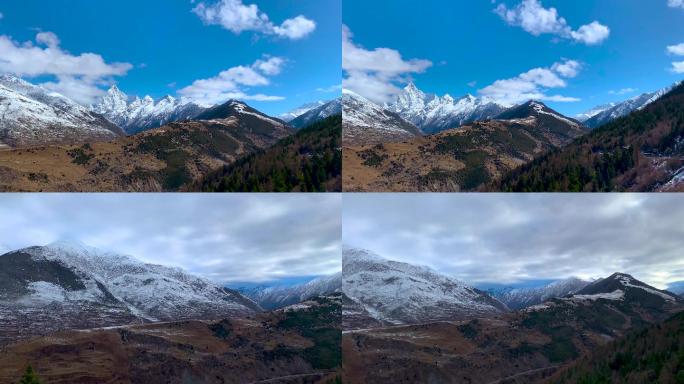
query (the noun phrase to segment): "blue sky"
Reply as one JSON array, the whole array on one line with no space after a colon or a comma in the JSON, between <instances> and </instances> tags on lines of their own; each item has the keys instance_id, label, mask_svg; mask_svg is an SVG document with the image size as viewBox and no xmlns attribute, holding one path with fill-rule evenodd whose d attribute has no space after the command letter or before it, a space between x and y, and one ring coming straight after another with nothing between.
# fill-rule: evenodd
<instances>
[{"instance_id":1,"label":"blue sky","mask_svg":"<svg viewBox=\"0 0 684 384\"><path fill-rule=\"evenodd\" d=\"M598 104L621 100L664 87L684 78L684 74L673 71L673 63L684 61L684 45L668 54L667 47L684 43L684 4L677 0L611 0L589 1L518 0L442 1L378 0L374 1L344 0L343 21L352 33L351 42L358 48L370 51L380 47L396 50L401 56L405 71L381 76L397 86L412 78L418 87L427 92L460 96L466 93L485 94L487 88L498 80L513 79L535 68L547 69L556 75L565 85L536 89L549 98L545 102L565 114L574 115ZM562 75L552 69L554 63L564 64L570 61L580 65ZM382 101L382 91L358 87L375 96L376 101ZM555 17L539 18L552 15L551 7L556 9ZM424 66L419 60L426 60L430 63ZM557 102L561 98L575 101Z\"/></svg>"},{"instance_id":2,"label":"blue sky","mask_svg":"<svg viewBox=\"0 0 684 384\"><path fill-rule=\"evenodd\" d=\"M47 50L54 41L62 59L68 61L85 53L93 53L101 57L103 63L88 76L74 68L51 69L49 63L21 75L31 81L44 82L81 102L88 102L110 83L117 83L125 93L142 96L149 94L156 98L166 95L204 96L212 101L225 95L237 93L247 95L248 103L267 113L278 114L309 101L336 97L340 90L330 88L340 84L340 46L341 0L282 0L274 1L252 0L156 0L137 1L123 0L113 2L82 0L23 0L0 3L0 34L14 43L0 42L0 56L17 57L14 66L0 62L0 71L15 72L23 69L20 63L27 56L32 61L41 54L36 49ZM241 72L220 82L219 73L240 66L257 72L246 74ZM266 62L274 57L279 59L265 72L257 67L257 61ZM225 90L223 94L205 94L203 89L217 84ZM181 91L201 79L210 80L191 89ZM41 38L37 38L37 32L53 32ZM25 50L27 42L32 42L34 51ZM243 18L235 19L229 16L243 13ZM55 56L43 55L44 62ZM78 66L78 60L72 60L72 65ZM268 98L277 100L261 101Z\"/></svg>"}]
</instances>

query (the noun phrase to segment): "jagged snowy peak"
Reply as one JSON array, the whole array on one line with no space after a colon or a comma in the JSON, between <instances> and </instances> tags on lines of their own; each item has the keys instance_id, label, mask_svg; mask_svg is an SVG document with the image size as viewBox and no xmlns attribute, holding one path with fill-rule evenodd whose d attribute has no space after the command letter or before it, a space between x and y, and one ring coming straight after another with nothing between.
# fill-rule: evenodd
<instances>
[{"instance_id":1,"label":"jagged snowy peak","mask_svg":"<svg viewBox=\"0 0 684 384\"><path fill-rule=\"evenodd\" d=\"M428 134L436 133L445 130L455 128L470 122L492 118L505 110L506 106L486 98L479 98L469 94L457 99L447 94L442 97L432 94L427 94L419 90L411 81L391 104L386 105L387 109L398 114Z\"/></svg>"},{"instance_id":2,"label":"jagged snowy peak","mask_svg":"<svg viewBox=\"0 0 684 384\"><path fill-rule=\"evenodd\" d=\"M179 269L143 263L131 257L103 251L73 242L59 242L48 245L30 247L0 255L0 318L13 324L35 322L52 330L68 328L86 328L125 324L135 321L162 321L184 319L210 319L255 313L261 310L257 304L234 291L220 287L202 278L191 275ZM42 324L48 314L61 320L53 324Z\"/></svg>"},{"instance_id":3,"label":"jagged snowy peak","mask_svg":"<svg viewBox=\"0 0 684 384\"><path fill-rule=\"evenodd\" d=\"M0 147L17 147L52 144L110 140L125 134L122 130L100 115L93 112L62 95L30 83L14 76L5 74L0 76Z\"/></svg>"},{"instance_id":4,"label":"jagged snowy peak","mask_svg":"<svg viewBox=\"0 0 684 384\"><path fill-rule=\"evenodd\" d=\"M328 103L330 101L324 101L321 100L313 102L304 104L292 110L277 116L282 120L289 123L296 118L303 115L308 112L319 107Z\"/></svg>"},{"instance_id":5,"label":"jagged snowy peak","mask_svg":"<svg viewBox=\"0 0 684 384\"><path fill-rule=\"evenodd\" d=\"M387 260L365 250L351 249L343 249L343 293L355 304L345 310L351 313L366 312L369 323L404 324L443 320L456 320L480 316L491 316L507 311L507 306L485 293L456 280L425 267ZM364 327L362 324L348 324L353 327Z\"/></svg>"},{"instance_id":6,"label":"jagged snowy peak","mask_svg":"<svg viewBox=\"0 0 684 384\"><path fill-rule=\"evenodd\" d=\"M338 115L342 113L342 98L337 98L318 107L314 108L291 120L288 124L297 129L304 128L334 115Z\"/></svg>"},{"instance_id":7,"label":"jagged snowy peak","mask_svg":"<svg viewBox=\"0 0 684 384\"><path fill-rule=\"evenodd\" d=\"M340 292L342 287L342 277L341 273L319 277L306 283L293 286L261 286L249 289L238 290L244 295L255 301L264 309L276 309L302 302L316 296L326 296L336 292Z\"/></svg>"},{"instance_id":8,"label":"jagged snowy peak","mask_svg":"<svg viewBox=\"0 0 684 384\"><path fill-rule=\"evenodd\" d=\"M634 111L641 110L675 88L680 83L678 82L670 86L654 92L644 93L640 95L619 103L615 103L608 108L601 110L602 107L596 107L591 110L584 113L584 115L589 115L593 113L593 111L598 111L583 122L589 128L596 128L616 119L627 115Z\"/></svg>"},{"instance_id":9,"label":"jagged snowy peak","mask_svg":"<svg viewBox=\"0 0 684 384\"><path fill-rule=\"evenodd\" d=\"M591 282L576 278L569 278L556 281L541 287L521 288L505 289L493 291L489 291L493 296L503 302L511 309L515 310L525 308L531 306L540 304L552 298L559 298L574 294L589 284Z\"/></svg>"},{"instance_id":10,"label":"jagged snowy peak","mask_svg":"<svg viewBox=\"0 0 684 384\"><path fill-rule=\"evenodd\" d=\"M348 145L362 145L409 140L421 135L420 130L396 114L385 109L365 98L347 89L343 89L342 104L343 126L343 144Z\"/></svg>"},{"instance_id":11,"label":"jagged snowy peak","mask_svg":"<svg viewBox=\"0 0 684 384\"><path fill-rule=\"evenodd\" d=\"M142 98L136 97L131 98L114 85L107 92L96 104L91 106L90 109L106 117L111 121L121 127L129 134L134 134L146 130L159 127L174 121L190 120L206 110L209 106L203 106L189 100L177 99L168 95L156 101L150 95Z\"/></svg>"}]
</instances>

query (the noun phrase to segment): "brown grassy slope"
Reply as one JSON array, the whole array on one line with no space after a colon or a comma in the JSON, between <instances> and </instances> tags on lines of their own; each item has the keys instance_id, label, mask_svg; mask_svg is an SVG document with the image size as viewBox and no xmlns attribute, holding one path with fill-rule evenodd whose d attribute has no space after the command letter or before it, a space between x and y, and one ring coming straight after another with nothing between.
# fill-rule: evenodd
<instances>
[{"instance_id":1,"label":"brown grassy slope","mask_svg":"<svg viewBox=\"0 0 684 384\"><path fill-rule=\"evenodd\" d=\"M152 384L201 383L205 384L266 382L281 383L327 383L335 379L339 365L340 306L327 299L321 298L307 303L310 309L286 312L280 311L263 313L253 317L218 321L184 321L65 332L21 342L0 349L0 383L16 383L27 365L31 365L43 382L53 384L147 383Z\"/></svg>"},{"instance_id":2,"label":"brown grassy slope","mask_svg":"<svg viewBox=\"0 0 684 384\"><path fill-rule=\"evenodd\" d=\"M577 137L581 132L570 131L559 134L539 127L534 117L526 119L503 121L496 120L477 122L452 130L403 142L343 148L343 191L440 192L449 192L477 190L488 183L499 178L505 173L531 160L536 156L548 150L567 143L571 137Z\"/></svg>"},{"instance_id":3,"label":"brown grassy slope","mask_svg":"<svg viewBox=\"0 0 684 384\"><path fill-rule=\"evenodd\" d=\"M78 145L47 146L0 151L0 190L7 191L175 191L209 172L257 150L271 145L280 139L291 134L290 129L285 127L246 127L237 119L232 117L227 119L173 123L163 127L112 141Z\"/></svg>"}]
</instances>

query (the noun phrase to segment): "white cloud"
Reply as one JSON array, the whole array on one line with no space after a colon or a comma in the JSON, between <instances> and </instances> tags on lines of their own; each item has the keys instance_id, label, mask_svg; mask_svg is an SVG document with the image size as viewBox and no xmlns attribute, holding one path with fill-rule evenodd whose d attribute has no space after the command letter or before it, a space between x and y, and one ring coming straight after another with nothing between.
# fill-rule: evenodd
<instances>
[{"instance_id":1,"label":"white cloud","mask_svg":"<svg viewBox=\"0 0 684 384\"><path fill-rule=\"evenodd\" d=\"M599 44L609 36L610 32L609 28L596 21L582 26L576 30L572 29L564 18L559 15L556 8L544 8L539 0L523 0L520 4L513 8L509 8L504 4L500 4L495 8L494 12L502 18L507 24L520 27L535 36L543 34L552 34L563 38L570 39L589 45Z\"/></svg>"},{"instance_id":2,"label":"white cloud","mask_svg":"<svg viewBox=\"0 0 684 384\"><path fill-rule=\"evenodd\" d=\"M672 65L672 71L679 74L682 73L684 73L684 61L680 61L682 62L673 62Z\"/></svg>"},{"instance_id":3,"label":"white cloud","mask_svg":"<svg viewBox=\"0 0 684 384\"><path fill-rule=\"evenodd\" d=\"M201 1L192 11L206 24L211 25L220 25L226 29L236 34L248 31L259 32L268 35L274 35L287 38L294 40L304 38L315 30L316 26L315 22L301 15L285 20L279 25L275 25L269 18L267 14L259 10L256 4L245 5L241 0L222 0L213 4L209 4Z\"/></svg>"},{"instance_id":4,"label":"white cloud","mask_svg":"<svg viewBox=\"0 0 684 384\"><path fill-rule=\"evenodd\" d=\"M346 25L342 31L343 37L342 48L343 56L342 67L347 76L343 80L343 86L373 101L381 103L390 101L394 95L401 90L395 84L405 80L405 76L412 73L421 73L433 65L429 60L417 59L404 60L398 51L390 48L377 48L369 50L355 44L352 40L353 35Z\"/></svg>"},{"instance_id":5,"label":"white cloud","mask_svg":"<svg viewBox=\"0 0 684 384\"><path fill-rule=\"evenodd\" d=\"M633 93L637 91L639 89L631 88L622 88L624 89L616 90L611 90L607 93L614 95L623 95Z\"/></svg>"},{"instance_id":6,"label":"white cloud","mask_svg":"<svg viewBox=\"0 0 684 384\"><path fill-rule=\"evenodd\" d=\"M604 40L608 38L610 34L610 31L608 27L601 24L594 20L592 23L582 26L576 31L572 31L571 34L572 38L576 40L584 43L588 45L593 45L600 44Z\"/></svg>"},{"instance_id":7,"label":"white cloud","mask_svg":"<svg viewBox=\"0 0 684 384\"><path fill-rule=\"evenodd\" d=\"M224 102L230 99L265 101L274 101L283 100L285 97L260 94L250 94L246 93L246 87L261 86L266 86L270 84L269 76L273 76L281 73L282 68L285 64L286 60L280 57L268 57L264 60L258 60L250 66L237 66L228 69L211 78L196 80L192 84L178 91L179 95L202 103L213 104Z\"/></svg>"},{"instance_id":8,"label":"white cloud","mask_svg":"<svg viewBox=\"0 0 684 384\"><path fill-rule=\"evenodd\" d=\"M294 40L303 38L315 30L316 26L315 22L301 15L294 18L285 20L280 26L275 26L273 30L277 35L289 38Z\"/></svg>"},{"instance_id":9,"label":"white cloud","mask_svg":"<svg viewBox=\"0 0 684 384\"><path fill-rule=\"evenodd\" d=\"M669 46L667 48L667 52L671 54L680 56L684 56L684 43L680 43L680 44Z\"/></svg>"},{"instance_id":10,"label":"white cloud","mask_svg":"<svg viewBox=\"0 0 684 384\"><path fill-rule=\"evenodd\" d=\"M684 0L668 0L668 6L674 8L679 8L684 9Z\"/></svg>"},{"instance_id":11,"label":"white cloud","mask_svg":"<svg viewBox=\"0 0 684 384\"><path fill-rule=\"evenodd\" d=\"M281 72L283 67L285 63L284 59L280 57L269 57L265 60L257 60L253 66L259 70L266 75L272 76L273 75L277 75Z\"/></svg>"},{"instance_id":12,"label":"white cloud","mask_svg":"<svg viewBox=\"0 0 684 384\"><path fill-rule=\"evenodd\" d=\"M500 103L507 105L512 105L531 100L543 100L561 102L575 102L581 99L559 95L547 95L546 93L549 89L558 88L565 88L567 85L566 79L576 77L581 69L581 63L574 60L566 60L555 63L550 68L534 68L513 78L498 80L478 92L483 96L488 97Z\"/></svg>"},{"instance_id":13,"label":"white cloud","mask_svg":"<svg viewBox=\"0 0 684 384\"><path fill-rule=\"evenodd\" d=\"M667 53L678 56L684 56L684 42L679 44L670 46L667 47ZM684 73L684 61L679 62L672 62L672 66L671 70L676 73L681 74L679 73ZM684 0L681 0L680 3L684 2Z\"/></svg>"},{"instance_id":14,"label":"white cloud","mask_svg":"<svg viewBox=\"0 0 684 384\"><path fill-rule=\"evenodd\" d=\"M0 35L0 72L13 74L24 77L49 76L55 76L58 82L48 82L43 85L81 103L86 104L93 102L96 97L105 93L99 87L107 84L112 77L125 75L133 66L128 63L107 63L100 55L92 53L83 53L79 55L74 55L61 49L59 37L51 32L40 32L36 35L35 43L28 41L23 43L15 42L7 35Z\"/></svg>"}]
</instances>

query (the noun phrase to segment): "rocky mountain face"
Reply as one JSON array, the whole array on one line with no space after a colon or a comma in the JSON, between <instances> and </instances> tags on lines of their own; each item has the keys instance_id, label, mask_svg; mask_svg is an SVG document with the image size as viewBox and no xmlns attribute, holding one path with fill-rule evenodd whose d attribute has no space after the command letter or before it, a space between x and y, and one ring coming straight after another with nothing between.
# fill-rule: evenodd
<instances>
[{"instance_id":1,"label":"rocky mountain face","mask_svg":"<svg viewBox=\"0 0 684 384\"><path fill-rule=\"evenodd\" d=\"M104 141L111 140L124 135L122 130L102 116L93 112L62 95L32 84L12 75L0 75L0 149L7 148L35 146L53 144Z\"/></svg>"},{"instance_id":2,"label":"rocky mountain face","mask_svg":"<svg viewBox=\"0 0 684 384\"><path fill-rule=\"evenodd\" d=\"M497 190L534 192L551 191L577 192L582 191L684 191L684 126L681 119L684 114L684 84L677 86L663 96L641 109L596 128L580 140L576 140L557 151L550 152L511 172L492 188Z\"/></svg>"},{"instance_id":3,"label":"rocky mountain face","mask_svg":"<svg viewBox=\"0 0 684 384\"><path fill-rule=\"evenodd\" d=\"M343 89L342 104L343 126L343 146L353 146L392 142L397 142L409 140L421 135L420 130L410 123L406 121L397 114L381 107L367 99L349 90Z\"/></svg>"},{"instance_id":4,"label":"rocky mountain face","mask_svg":"<svg viewBox=\"0 0 684 384\"><path fill-rule=\"evenodd\" d=\"M509 312L493 318L480 318L458 322L443 322L372 329L345 332L343 340L343 352L345 356L345 382L356 383L366 382L385 383L408 381L417 382L455 382L487 383L543 383L563 366L591 353L614 340L620 342L625 334L644 329L654 324L660 324L671 316L684 310L684 301L671 293L659 290L621 272L591 283L575 294L562 298L555 298L519 311Z\"/></svg>"},{"instance_id":5,"label":"rocky mountain face","mask_svg":"<svg viewBox=\"0 0 684 384\"><path fill-rule=\"evenodd\" d=\"M13 191L175 191L185 188L189 188L209 173L262 149L268 148L280 140L293 134L293 130L282 122L264 115L241 102L232 101L208 111L206 119L171 123L163 127L148 130L135 135L120 138L109 142L80 145L49 146L25 151L18 150L0 151L0 190Z\"/></svg>"},{"instance_id":6,"label":"rocky mountain face","mask_svg":"<svg viewBox=\"0 0 684 384\"><path fill-rule=\"evenodd\" d=\"M317 122L322 121L331 116L342 114L342 98L337 98L305 112L293 119L289 121L289 125L297 129L305 128Z\"/></svg>"},{"instance_id":7,"label":"rocky mountain face","mask_svg":"<svg viewBox=\"0 0 684 384\"><path fill-rule=\"evenodd\" d=\"M177 99L169 95L155 101L150 95L141 98L128 96L114 84L96 104L90 106L90 110L104 116L118 126L125 130L127 134L135 134L153 128L157 128L172 122L193 119L208 108L188 100Z\"/></svg>"},{"instance_id":8,"label":"rocky mountain face","mask_svg":"<svg viewBox=\"0 0 684 384\"><path fill-rule=\"evenodd\" d=\"M508 306L511 310L516 310L539 304L553 298L561 298L576 293L591 282L577 278L569 278L567 279L559 280L541 287L504 289L494 290L488 290L487 292Z\"/></svg>"},{"instance_id":9,"label":"rocky mountain face","mask_svg":"<svg viewBox=\"0 0 684 384\"><path fill-rule=\"evenodd\" d=\"M608 104L596 107L578 116L585 126L592 129L599 127L614 120L627 115L632 112L641 110L672 90L677 84L654 92L644 93L640 95L622 102Z\"/></svg>"},{"instance_id":10,"label":"rocky mountain face","mask_svg":"<svg viewBox=\"0 0 684 384\"><path fill-rule=\"evenodd\" d=\"M279 119L288 123L298 117L312 110L322 106L330 102L326 101L319 100L314 102L304 104L292 110L282 114L278 116Z\"/></svg>"},{"instance_id":11,"label":"rocky mountain face","mask_svg":"<svg viewBox=\"0 0 684 384\"><path fill-rule=\"evenodd\" d=\"M82 329L121 325L133 323L179 320L184 319L211 319L249 315L262 310L257 304L234 291L220 287L204 279L174 268L143 263L131 257L102 251L73 242L59 242L44 246L36 246L13 251L0 256L0 336L3 343L21 338L47 334L65 329Z\"/></svg>"},{"instance_id":12,"label":"rocky mountain face","mask_svg":"<svg viewBox=\"0 0 684 384\"><path fill-rule=\"evenodd\" d=\"M317 296L327 296L341 292L342 286L342 277L341 273L319 277L304 284L300 284L292 286L262 286L246 289L237 289L240 293L258 303L262 308L270 310L286 307L295 304L300 303Z\"/></svg>"},{"instance_id":13,"label":"rocky mountain face","mask_svg":"<svg viewBox=\"0 0 684 384\"><path fill-rule=\"evenodd\" d=\"M432 94L427 94L417 88L414 83L409 83L392 103L385 106L389 111L394 112L413 124L426 134L432 134L457 127L475 121L490 119L505 111L507 107L492 100L476 97L468 94L460 98L456 99L447 94L442 97Z\"/></svg>"},{"instance_id":14,"label":"rocky mountain face","mask_svg":"<svg viewBox=\"0 0 684 384\"><path fill-rule=\"evenodd\" d=\"M379 323L387 325L395 325L427 322L441 320L456 320L484 316L492 316L506 312L508 309L504 304L485 293L457 280L438 273L428 268L384 259L366 250L354 249L344 249L343 254L343 264L342 281L343 291L352 304L344 307L345 316L343 318L345 329L364 328L371 324ZM359 312L366 314L370 318L360 319ZM348 318L346 314L354 315Z\"/></svg>"},{"instance_id":15,"label":"rocky mountain face","mask_svg":"<svg viewBox=\"0 0 684 384\"><path fill-rule=\"evenodd\" d=\"M320 384L333 383L338 376L342 360L340 344L341 334L340 324L341 308L339 296L314 297L300 305L277 311L262 312L246 317L236 317L208 320L189 320L62 332L45 337L18 342L4 348L0 354L0 383L16 383L30 363L42 382L54 384L91 383L138 383L161 384L214 383L293 383Z\"/></svg>"},{"instance_id":16,"label":"rocky mountain face","mask_svg":"<svg viewBox=\"0 0 684 384\"><path fill-rule=\"evenodd\" d=\"M343 186L346 191L397 191L415 192L424 191L445 192L472 191L480 189L518 167L529 162L546 152L563 146L585 133L581 124L558 113L538 102L529 102L512 108L501 114L495 120L479 121L432 135L419 137L400 143L384 143L372 146L344 147L343 152Z\"/></svg>"}]
</instances>

